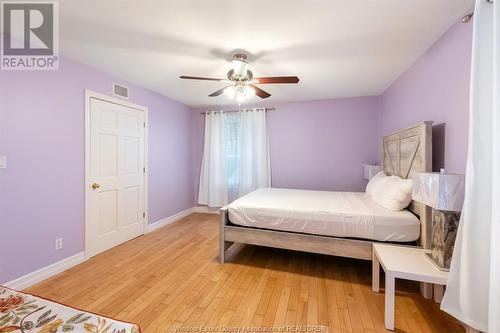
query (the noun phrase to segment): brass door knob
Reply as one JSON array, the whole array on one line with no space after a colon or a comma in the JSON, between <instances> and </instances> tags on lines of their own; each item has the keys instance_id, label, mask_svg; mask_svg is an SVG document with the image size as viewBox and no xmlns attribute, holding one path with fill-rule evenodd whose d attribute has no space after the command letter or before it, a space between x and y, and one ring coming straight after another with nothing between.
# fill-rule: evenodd
<instances>
[{"instance_id":1,"label":"brass door knob","mask_svg":"<svg viewBox=\"0 0 500 333\"><path fill-rule=\"evenodd\" d=\"M90 186L93 187L91 188L95 190L100 188L100 184L96 183L94 183Z\"/></svg>"}]
</instances>

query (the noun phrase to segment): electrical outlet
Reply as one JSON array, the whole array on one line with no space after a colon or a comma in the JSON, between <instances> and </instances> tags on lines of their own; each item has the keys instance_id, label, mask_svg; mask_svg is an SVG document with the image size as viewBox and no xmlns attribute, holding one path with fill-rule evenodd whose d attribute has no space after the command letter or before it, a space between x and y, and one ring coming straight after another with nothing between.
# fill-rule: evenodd
<instances>
[{"instance_id":1,"label":"electrical outlet","mask_svg":"<svg viewBox=\"0 0 500 333\"><path fill-rule=\"evenodd\" d=\"M55 249L57 250L62 249L63 245L63 239L61 238L59 238L55 240Z\"/></svg>"}]
</instances>

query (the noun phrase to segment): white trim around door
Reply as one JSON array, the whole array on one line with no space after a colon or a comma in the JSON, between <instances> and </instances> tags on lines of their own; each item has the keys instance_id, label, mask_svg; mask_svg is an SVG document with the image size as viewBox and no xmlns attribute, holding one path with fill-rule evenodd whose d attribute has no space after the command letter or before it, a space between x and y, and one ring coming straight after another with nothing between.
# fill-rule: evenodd
<instances>
[{"instance_id":1,"label":"white trim around door","mask_svg":"<svg viewBox=\"0 0 500 333\"><path fill-rule=\"evenodd\" d=\"M91 187L92 185L90 181L90 159L91 153L90 149L91 135L91 100L94 99L123 106L144 112L144 174L143 172L144 182L144 212L142 228L142 233L145 233L148 222L148 174L149 170L148 163L148 134L149 130L148 115L148 108L144 106L139 105L117 98L94 92L86 89L85 92L85 256L88 258L98 253L91 253L90 249L89 224L90 201Z\"/></svg>"}]
</instances>

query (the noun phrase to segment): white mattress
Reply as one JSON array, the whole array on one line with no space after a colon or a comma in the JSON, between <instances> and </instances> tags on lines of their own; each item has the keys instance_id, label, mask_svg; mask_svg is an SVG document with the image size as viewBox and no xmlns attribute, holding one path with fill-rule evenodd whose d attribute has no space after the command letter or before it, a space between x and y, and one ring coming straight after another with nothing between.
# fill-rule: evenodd
<instances>
[{"instance_id":1,"label":"white mattress","mask_svg":"<svg viewBox=\"0 0 500 333\"><path fill-rule=\"evenodd\" d=\"M234 224L251 227L337 237L358 238L380 241L403 242L416 241L420 235L420 221L415 215L406 210L397 212L391 211L373 202L366 193L315 191L269 188L257 190L236 200L228 205L229 221Z\"/></svg>"}]
</instances>

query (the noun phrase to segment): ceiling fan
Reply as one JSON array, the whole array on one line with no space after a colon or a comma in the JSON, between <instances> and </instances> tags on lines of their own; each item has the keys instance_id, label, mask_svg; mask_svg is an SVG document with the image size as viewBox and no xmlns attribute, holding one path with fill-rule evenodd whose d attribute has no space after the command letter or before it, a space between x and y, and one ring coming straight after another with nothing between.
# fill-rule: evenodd
<instances>
[{"instance_id":1,"label":"ceiling fan","mask_svg":"<svg viewBox=\"0 0 500 333\"><path fill-rule=\"evenodd\" d=\"M214 92L207 96L212 97L220 96L223 93L232 99L236 99L240 103L255 95L259 96L261 98L267 98L272 95L256 86L256 84L295 84L299 82L299 78L295 76L265 77L253 77L252 71L248 69L249 65L245 54L235 54L232 60L233 68L227 72L227 79L212 78L189 76L180 76L181 79L201 80L212 81L227 82L231 84Z\"/></svg>"}]
</instances>

